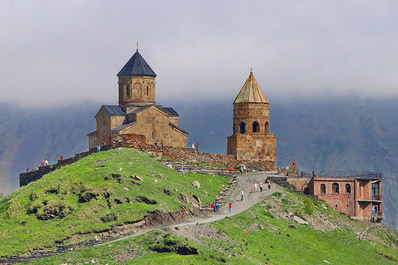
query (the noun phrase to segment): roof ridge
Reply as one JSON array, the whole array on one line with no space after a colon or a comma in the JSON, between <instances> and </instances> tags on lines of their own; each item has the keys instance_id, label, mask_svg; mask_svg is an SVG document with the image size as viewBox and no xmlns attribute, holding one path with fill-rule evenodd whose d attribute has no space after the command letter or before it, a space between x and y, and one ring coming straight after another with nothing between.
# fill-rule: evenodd
<instances>
[{"instance_id":1,"label":"roof ridge","mask_svg":"<svg viewBox=\"0 0 398 265\"><path fill-rule=\"evenodd\" d=\"M257 81L252 72L250 72L249 76L234 101L234 104L241 103L260 103L269 104L268 100Z\"/></svg>"},{"instance_id":2,"label":"roof ridge","mask_svg":"<svg viewBox=\"0 0 398 265\"><path fill-rule=\"evenodd\" d=\"M156 77L156 74L142 56L137 50L134 54L119 72L116 76L131 75L140 75Z\"/></svg>"}]
</instances>

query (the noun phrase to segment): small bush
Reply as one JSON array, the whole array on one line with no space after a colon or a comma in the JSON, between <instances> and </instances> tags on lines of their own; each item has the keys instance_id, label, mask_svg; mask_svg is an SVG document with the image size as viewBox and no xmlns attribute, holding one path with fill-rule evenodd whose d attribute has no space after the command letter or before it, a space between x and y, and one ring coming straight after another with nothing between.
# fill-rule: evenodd
<instances>
[{"instance_id":1,"label":"small bush","mask_svg":"<svg viewBox=\"0 0 398 265\"><path fill-rule=\"evenodd\" d=\"M29 195L29 199L32 201L35 201L38 197L37 193L32 193Z\"/></svg>"},{"instance_id":2,"label":"small bush","mask_svg":"<svg viewBox=\"0 0 398 265\"><path fill-rule=\"evenodd\" d=\"M274 196L278 198L279 198L283 195L282 194L281 192L276 192L272 194Z\"/></svg>"},{"instance_id":3,"label":"small bush","mask_svg":"<svg viewBox=\"0 0 398 265\"><path fill-rule=\"evenodd\" d=\"M315 207L313 200L310 198L306 197L302 200L304 200L304 213L306 213L308 215L312 215L314 211Z\"/></svg>"},{"instance_id":4,"label":"small bush","mask_svg":"<svg viewBox=\"0 0 398 265\"><path fill-rule=\"evenodd\" d=\"M116 214L114 213L110 213L108 214L104 215L106 216L101 217L101 221L104 222L118 221L117 220L118 218Z\"/></svg>"},{"instance_id":5,"label":"small bush","mask_svg":"<svg viewBox=\"0 0 398 265\"><path fill-rule=\"evenodd\" d=\"M264 215L272 219L276 219L275 218L269 211L264 211Z\"/></svg>"},{"instance_id":6,"label":"small bush","mask_svg":"<svg viewBox=\"0 0 398 265\"><path fill-rule=\"evenodd\" d=\"M93 199L96 199L98 196L98 194L90 190L89 190L82 192L79 196L79 202L84 203L84 202L88 202Z\"/></svg>"}]
</instances>

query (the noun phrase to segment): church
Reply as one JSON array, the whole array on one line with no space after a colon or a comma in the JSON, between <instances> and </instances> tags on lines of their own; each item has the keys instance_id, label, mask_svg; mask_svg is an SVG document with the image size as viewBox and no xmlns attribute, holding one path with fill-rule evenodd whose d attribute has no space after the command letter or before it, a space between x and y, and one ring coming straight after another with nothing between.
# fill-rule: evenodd
<instances>
[{"instance_id":1,"label":"church","mask_svg":"<svg viewBox=\"0 0 398 265\"><path fill-rule=\"evenodd\" d=\"M88 134L90 149L94 148L99 145L109 145L112 136L126 134L138 134L144 136L147 144L158 144L176 147L187 147L187 141L188 133L179 127L179 115L172 107L165 107L156 104L156 74L140 54L137 49L135 53L125 65L118 73L119 100L118 105L102 105L95 117L96 119L96 131Z\"/></svg>"}]
</instances>

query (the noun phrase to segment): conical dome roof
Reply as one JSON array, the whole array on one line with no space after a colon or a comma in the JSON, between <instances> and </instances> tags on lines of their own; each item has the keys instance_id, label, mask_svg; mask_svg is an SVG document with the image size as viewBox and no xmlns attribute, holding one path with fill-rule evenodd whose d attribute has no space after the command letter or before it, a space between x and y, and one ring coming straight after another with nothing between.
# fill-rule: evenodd
<instances>
[{"instance_id":1,"label":"conical dome roof","mask_svg":"<svg viewBox=\"0 0 398 265\"><path fill-rule=\"evenodd\" d=\"M264 103L269 104L269 102L255 78L252 72L250 72L250 74L247 80L240 91L234 102L234 104L243 103Z\"/></svg>"},{"instance_id":2,"label":"conical dome roof","mask_svg":"<svg viewBox=\"0 0 398 265\"><path fill-rule=\"evenodd\" d=\"M117 75L117 76L128 75L140 75L147 76L156 77L156 74L147 63L138 51L138 48L135 53Z\"/></svg>"}]
</instances>

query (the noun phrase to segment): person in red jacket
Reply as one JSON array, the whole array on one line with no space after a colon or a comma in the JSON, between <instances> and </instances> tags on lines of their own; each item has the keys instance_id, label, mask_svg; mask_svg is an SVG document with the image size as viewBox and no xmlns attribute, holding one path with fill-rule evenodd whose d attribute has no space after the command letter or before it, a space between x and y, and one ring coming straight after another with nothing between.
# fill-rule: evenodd
<instances>
[{"instance_id":1,"label":"person in red jacket","mask_svg":"<svg viewBox=\"0 0 398 265\"><path fill-rule=\"evenodd\" d=\"M231 215L232 211L232 203L229 203L228 206L229 212Z\"/></svg>"}]
</instances>

